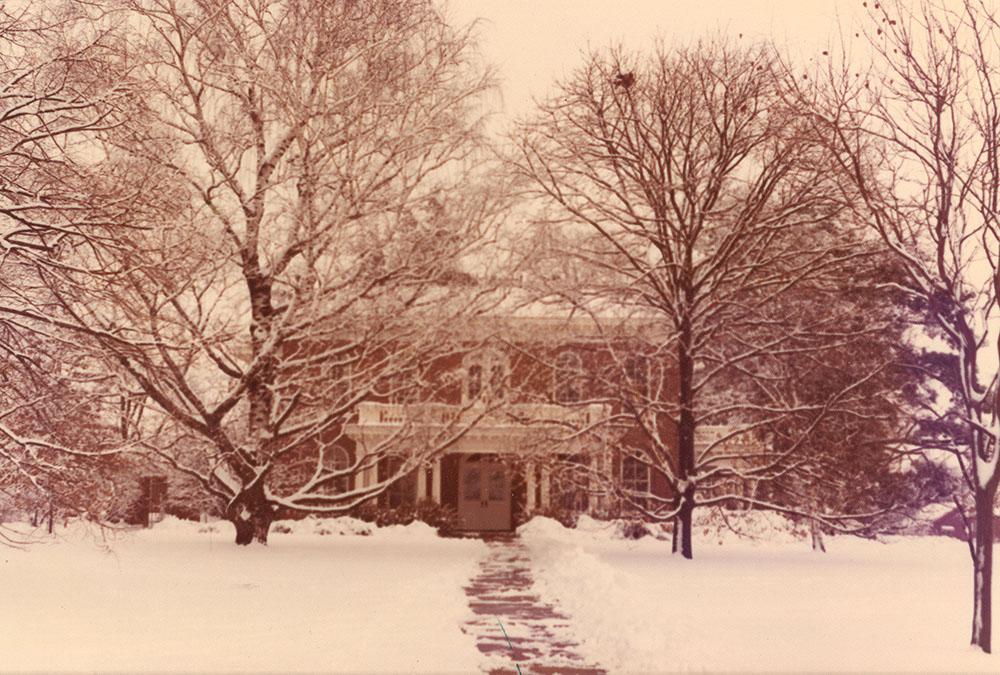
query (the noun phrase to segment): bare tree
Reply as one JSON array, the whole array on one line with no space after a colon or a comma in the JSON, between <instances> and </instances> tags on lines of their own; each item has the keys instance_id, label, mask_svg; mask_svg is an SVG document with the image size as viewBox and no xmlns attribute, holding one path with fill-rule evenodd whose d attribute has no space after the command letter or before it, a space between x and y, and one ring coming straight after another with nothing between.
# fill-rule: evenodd
<instances>
[{"instance_id":1,"label":"bare tree","mask_svg":"<svg viewBox=\"0 0 1000 675\"><path fill-rule=\"evenodd\" d=\"M1000 32L996 12L977 0L968 0L948 6L924 1L915 7L895 2L867 3L870 26L860 38L874 53L874 66L867 71L830 59L818 71L821 87L809 89L808 74L797 77L803 96L798 104L813 111L822 133L832 141L850 188L848 195L891 251L904 275L896 284L926 318L925 335L947 347L947 361L920 370L935 383L917 422L922 432L914 441L919 446L949 451L957 459L976 510L969 543L974 573L972 644L991 652L991 598L994 500L1000 475L997 469L1000 412L998 408L996 355L1000 344L995 328L997 292L1000 287L1000 223L997 210L1000 193L1000 112L996 97L1000 81Z\"/></svg>"},{"instance_id":2,"label":"bare tree","mask_svg":"<svg viewBox=\"0 0 1000 675\"><path fill-rule=\"evenodd\" d=\"M0 479L6 503L21 515L30 514L37 525L40 517L48 520L48 529L51 534L55 517L84 516L96 519L122 519L129 506L130 493L120 487L132 459L116 432L113 419L100 413L108 387L102 385L108 371L99 363L88 363L85 352L74 350L70 344L46 345L44 338L32 333L7 336L7 345L16 345L22 353L31 354L30 363L10 356L0 359ZM67 367L69 360L64 358L67 351L74 351L79 360L74 368Z\"/></svg>"},{"instance_id":3,"label":"bare tree","mask_svg":"<svg viewBox=\"0 0 1000 675\"><path fill-rule=\"evenodd\" d=\"M106 33L89 29L91 23L62 3L49 3L44 7L22 2L20 9L0 8L0 262L0 295L3 303L21 310L38 311L50 298L41 292L34 268L60 265L59 256L67 248L92 246L107 238L108 228L124 210L122 192L106 200L88 183L88 153L98 134L117 126L128 89L102 66L108 42ZM118 450L96 434L89 438L67 433L58 414L92 403L96 391L91 375L74 376L69 368L79 352L66 345L65 336L37 335L16 316L7 314L0 325L0 400L0 474L7 489L48 503L80 505L78 487L107 454Z\"/></svg>"},{"instance_id":4,"label":"bare tree","mask_svg":"<svg viewBox=\"0 0 1000 675\"><path fill-rule=\"evenodd\" d=\"M631 494L633 505L655 519L675 518L675 550L690 558L693 508L737 502L795 512L804 510L767 502L746 488L758 482L776 479L802 466L805 439L827 411L857 405L856 389L871 372L818 399L789 397L787 361L860 340L871 326L855 327L837 313L800 312L793 301L808 289L813 303L837 291L832 279L874 252L845 213L827 151L782 95L782 70L770 48L740 48L722 38L675 50L660 49L646 57L616 49L592 54L518 132L515 168L541 202L539 246L542 290L575 312L592 317L613 364L592 395L613 405L610 423L631 429L618 443L623 453L650 470L641 494ZM780 447L769 442L767 431L793 416L810 420L790 442ZM647 489L656 480L669 486L668 498ZM638 344L620 336L639 335Z\"/></svg>"},{"instance_id":5,"label":"bare tree","mask_svg":"<svg viewBox=\"0 0 1000 675\"><path fill-rule=\"evenodd\" d=\"M59 308L21 316L78 331L127 378L128 435L214 494L236 528L236 543L264 542L277 511L340 513L376 496L459 437L476 420L474 413L404 405L415 391L431 402L454 384L436 365L455 351L460 319L492 301L490 257L483 255L502 206L499 186L487 183L479 121L491 74L477 63L468 31L452 29L432 4L423 0L362 0L342 3L224 0L121 2L115 64L136 91L130 124L109 134L101 172L142 190L117 236L102 249L72 251L73 266L39 272ZM357 430L364 401L398 401L400 424L392 434L365 436Z\"/></svg>"}]
</instances>

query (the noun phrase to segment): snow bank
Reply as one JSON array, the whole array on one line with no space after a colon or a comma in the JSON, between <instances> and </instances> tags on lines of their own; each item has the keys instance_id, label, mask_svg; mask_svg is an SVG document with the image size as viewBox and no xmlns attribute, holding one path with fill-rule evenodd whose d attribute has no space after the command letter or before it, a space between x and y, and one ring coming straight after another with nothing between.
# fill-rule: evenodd
<instances>
[{"instance_id":1,"label":"snow bank","mask_svg":"<svg viewBox=\"0 0 1000 675\"><path fill-rule=\"evenodd\" d=\"M693 562L670 555L671 542L648 538L635 541L620 540L609 528L586 522L583 531L570 530L552 521L536 519L519 530L532 555L534 576L539 594L569 615L584 658L598 662L611 672L703 671L968 671L997 672L997 658L972 651L967 646L971 604L969 557L962 543L942 538L892 538L883 543L842 536L829 541L830 553L813 553L807 543L753 541L727 535L724 547L697 532ZM768 534L775 525L783 532L788 524L766 520L745 522Z\"/></svg>"},{"instance_id":2,"label":"snow bank","mask_svg":"<svg viewBox=\"0 0 1000 675\"><path fill-rule=\"evenodd\" d=\"M235 547L232 526L224 521L208 525L168 519L149 530L107 531L80 523L57 529L57 536L22 550L0 548L0 578L4 586L4 611L0 616L0 647L4 670L163 671L252 671L475 672L481 662L474 638L460 629L469 612L463 588L487 549L481 541L439 538L426 524L371 529L371 536L339 536L361 531L360 521L339 518L296 522L303 531L272 535L268 546ZM338 536L319 535L322 528Z\"/></svg>"},{"instance_id":3,"label":"snow bank","mask_svg":"<svg viewBox=\"0 0 1000 675\"><path fill-rule=\"evenodd\" d=\"M652 606L630 614L615 611L614 606L634 581L630 575L602 562L597 556L584 550L581 541L609 541L616 536L614 522L596 526L601 521L585 522L582 531L574 532L552 519L536 517L519 529L522 540L530 547L536 588L543 598L556 605L571 618L575 638L580 642L583 659L596 661L613 673L626 668L629 672L654 672L673 668L662 660L668 644L678 638L677 634L667 635L656 622L649 621ZM649 598L653 604L662 606L659 601ZM629 640L622 640L621 635L629 635Z\"/></svg>"}]
</instances>

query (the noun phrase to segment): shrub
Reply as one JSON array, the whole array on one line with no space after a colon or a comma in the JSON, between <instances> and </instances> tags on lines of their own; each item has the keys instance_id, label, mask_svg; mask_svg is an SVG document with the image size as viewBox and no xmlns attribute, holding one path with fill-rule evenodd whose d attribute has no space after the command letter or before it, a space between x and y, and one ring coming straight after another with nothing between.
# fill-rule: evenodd
<instances>
[{"instance_id":1,"label":"shrub","mask_svg":"<svg viewBox=\"0 0 1000 675\"><path fill-rule=\"evenodd\" d=\"M182 503L174 502L170 502L164 505L164 512L169 515L176 517L183 520L199 522L201 518L201 512L196 506L192 506Z\"/></svg>"},{"instance_id":2,"label":"shrub","mask_svg":"<svg viewBox=\"0 0 1000 675\"><path fill-rule=\"evenodd\" d=\"M357 509L356 517L367 522L371 522L380 527L391 525L407 525L417 520L421 521L441 531L449 531L457 525L458 520L456 511L452 508L429 500L422 500L413 504L407 504L394 508L383 507L371 502L365 504Z\"/></svg>"},{"instance_id":3,"label":"shrub","mask_svg":"<svg viewBox=\"0 0 1000 675\"><path fill-rule=\"evenodd\" d=\"M622 522L621 527L621 536L626 539L637 540L652 534L646 523L641 520L632 519Z\"/></svg>"}]
</instances>

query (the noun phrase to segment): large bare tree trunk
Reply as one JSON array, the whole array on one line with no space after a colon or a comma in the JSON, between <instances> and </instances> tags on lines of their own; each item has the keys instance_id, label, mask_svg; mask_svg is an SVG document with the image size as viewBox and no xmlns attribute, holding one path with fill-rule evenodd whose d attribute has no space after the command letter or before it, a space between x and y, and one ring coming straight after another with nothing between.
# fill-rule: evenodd
<instances>
[{"instance_id":1,"label":"large bare tree trunk","mask_svg":"<svg viewBox=\"0 0 1000 675\"><path fill-rule=\"evenodd\" d=\"M987 653L991 653L992 576L993 546L994 531L993 518L993 506L995 487L993 489L977 490L975 505L975 526L973 550L974 592L974 607L971 644L978 647Z\"/></svg>"},{"instance_id":2,"label":"large bare tree trunk","mask_svg":"<svg viewBox=\"0 0 1000 675\"><path fill-rule=\"evenodd\" d=\"M675 523L673 539L673 553L680 553L685 559L693 559L692 531L693 527L694 493L694 485L689 485L685 491L681 494L679 511L675 518Z\"/></svg>"},{"instance_id":3,"label":"large bare tree trunk","mask_svg":"<svg viewBox=\"0 0 1000 675\"><path fill-rule=\"evenodd\" d=\"M682 323L678 351L679 373L679 402L680 406L678 430L678 478L681 485L679 511L676 517L673 553L680 552L685 559L693 559L692 533L695 487L689 480L695 469L695 421L693 409L693 390L694 364L689 348L691 337L690 322L685 319Z\"/></svg>"},{"instance_id":4,"label":"large bare tree trunk","mask_svg":"<svg viewBox=\"0 0 1000 675\"><path fill-rule=\"evenodd\" d=\"M234 525L236 532L235 544L244 546L252 543L267 544L269 529L274 517L274 511L265 496L262 483L258 480L251 488L245 491L234 500L227 513L228 518Z\"/></svg>"}]
</instances>

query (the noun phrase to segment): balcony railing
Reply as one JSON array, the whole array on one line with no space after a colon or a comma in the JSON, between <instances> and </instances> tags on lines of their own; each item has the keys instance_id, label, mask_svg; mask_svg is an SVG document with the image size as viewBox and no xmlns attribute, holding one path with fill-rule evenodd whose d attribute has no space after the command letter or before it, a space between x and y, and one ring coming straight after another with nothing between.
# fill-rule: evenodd
<instances>
[{"instance_id":1,"label":"balcony railing","mask_svg":"<svg viewBox=\"0 0 1000 675\"><path fill-rule=\"evenodd\" d=\"M609 415L607 406L600 404L590 404L583 406L566 406L554 404L506 404L487 411L482 406L473 406L464 410L461 406L434 403L400 404L364 402L359 407L358 425L362 427L371 426L397 426L407 423L426 425L468 424L479 418L478 426L505 426L570 425L578 427L595 424Z\"/></svg>"},{"instance_id":2,"label":"balcony railing","mask_svg":"<svg viewBox=\"0 0 1000 675\"><path fill-rule=\"evenodd\" d=\"M723 447L751 446L755 447L760 445L760 440L751 432L735 433L742 427L730 425L699 425L696 430L695 437L695 446L703 448L715 443L720 443Z\"/></svg>"}]
</instances>

